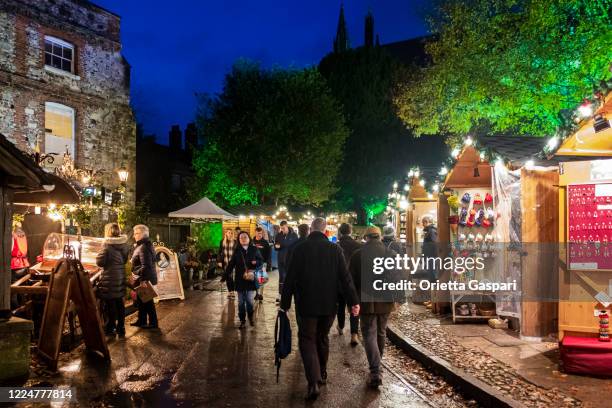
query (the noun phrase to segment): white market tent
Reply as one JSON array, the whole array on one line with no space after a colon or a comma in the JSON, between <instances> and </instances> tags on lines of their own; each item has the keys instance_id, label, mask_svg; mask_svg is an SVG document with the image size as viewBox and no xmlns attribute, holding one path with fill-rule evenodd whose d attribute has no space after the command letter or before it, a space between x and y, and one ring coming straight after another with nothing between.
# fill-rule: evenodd
<instances>
[{"instance_id":1,"label":"white market tent","mask_svg":"<svg viewBox=\"0 0 612 408\"><path fill-rule=\"evenodd\" d=\"M238 217L226 211L219 207L213 202L206 197L205 197L183 209L168 213L169 217L178 218L206 219L225 220L233 220L238 219Z\"/></svg>"}]
</instances>

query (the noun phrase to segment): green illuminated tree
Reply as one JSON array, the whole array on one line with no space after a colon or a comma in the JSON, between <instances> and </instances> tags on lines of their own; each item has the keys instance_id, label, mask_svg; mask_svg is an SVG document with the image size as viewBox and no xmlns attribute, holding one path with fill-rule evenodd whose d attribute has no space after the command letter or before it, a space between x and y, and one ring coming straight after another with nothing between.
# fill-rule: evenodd
<instances>
[{"instance_id":1,"label":"green illuminated tree","mask_svg":"<svg viewBox=\"0 0 612 408\"><path fill-rule=\"evenodd\" d=\"M226 77L223 90L219 95L200 103L199 123L206 142L205 147L194 157L194 166L200 178L198 186L200 193L229 204L292 202L302 204L320 204L328 199L336 190L334 182L347 133L340 107L331 94L320 74L314 69L295 70L273 69L264 69L253 63L242 61L237 63Z\"/></svg>"},{"instance_id":2,"label":"green illuminated tree","mask_svg":"<svg viewBox=\"0 0 612 408\"><path fill-rule=\"evenodd\" d=\"M547 135L563 124L562 113L575 109L585 97L590 97L601 81L610 78L610 65L612 58L612 0L439 0L430 19L431 30L439 35L438 40L429 44L427 50L434 64L415 73L396 100L401 119L419 134L434 134L443 132L462 133L482 127L496 132L511 131L526 134Z\"/></svg>"}]
</instances>

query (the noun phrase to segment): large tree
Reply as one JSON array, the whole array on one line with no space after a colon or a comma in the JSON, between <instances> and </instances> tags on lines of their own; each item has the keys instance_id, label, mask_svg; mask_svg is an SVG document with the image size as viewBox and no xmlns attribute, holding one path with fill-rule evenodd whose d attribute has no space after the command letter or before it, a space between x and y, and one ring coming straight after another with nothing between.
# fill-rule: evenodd
<instances>
[{"instance_id":1,"label":"large tree","mask_svg":"<svg viewBox=\"0 0 612 408\"><path fill-rule=\"evenodd\" d=\"M205 140L205 147L194 157L194 166L200 178L199 193L228 204L292 202L302 204L320 204L328 199L336 190L334 182L337 171L337 163L341 161L342 147L348 133L340 107L334 98L321 75L314 69L264 69L252 62L240 61L225 78L224 87L220 94L201 103L198 121Z\"/></svg>"},{"instance_id":2,"label":"large tree","mask_svg":"<svg viewBox=\"0 0 612 408\"><path fill-rule=\"evenodd\" d=\"M441 161L444 145L441 138L425 140L415 138L398 117L393 101L397 85L403 82L411 69L416 69L400 62L392 56L382 47L362 47L341 52L330 53L319 63L319 69L328 82L334 95L342 104L350 132L344 150L344 159L342 163L338 163L340 170L338 177L339 190L335 196L334 206L341 210L353 210L358 212L361 224L366 221L366 215L371 216L385 209L387 195L394 179L400 178L412 165L428 166Z\"/></svg>"},{"instance_id":3,"label":"large tree","mask_svg":"<svg viewBox=\"0 0 612 408\"><path fill-rule=\"evenodd\" d=\"M426 51L432 56L433 64L420 70L407 83L396 102L402 119L419 134L433 134L442 132L463 133L480 128L496 132L511 131L525 134L546 135L553 133L558 126L563 124L562 114L576 108L585 97L590 97L601 81L610 78L610 64L612 60L612 0L439 0L430 19L432 31L439 35L438 40L429 44Z\"/></svg>"}]
</instances>

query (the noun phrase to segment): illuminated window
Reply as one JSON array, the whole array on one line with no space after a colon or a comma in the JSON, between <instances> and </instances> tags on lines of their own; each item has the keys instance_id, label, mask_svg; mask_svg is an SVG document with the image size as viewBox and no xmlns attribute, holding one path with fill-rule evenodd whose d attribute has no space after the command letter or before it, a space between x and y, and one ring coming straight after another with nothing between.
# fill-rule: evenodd
<instances>
[{"instance_id":1,"label":"illuminated window","mask_svg":"<svg viewBox=\"0 0 612 408\"><path fill-rule=\"evenodd\" d=\"M51 102L45 102L45 153L57 153L53 165L61 165L63 161L63 155L67 150L70 154L74 160L75 142L75 128L74 124L75 110L67 106Z\"/></svg>"},{"instance_id":2,"label":"illuminated window","mask_svg":"<svg viewBox=\"0 0 612 408\"><path fill-rule=\"evenodd\" d=\"M57 69L71 73L74 73L74 46L71 44L59 39L45 35L45 65Z\"/></svg>"}]
</instances>

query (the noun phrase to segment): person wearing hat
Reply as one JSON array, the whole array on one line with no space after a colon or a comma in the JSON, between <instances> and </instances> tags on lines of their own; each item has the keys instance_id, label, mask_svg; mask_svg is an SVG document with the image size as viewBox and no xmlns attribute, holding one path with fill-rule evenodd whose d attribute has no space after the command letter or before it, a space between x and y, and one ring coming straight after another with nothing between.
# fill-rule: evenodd
<instances>
[{"instance_id":1,"label":"person wearing hat","mask_svg":"<svg viewBox=\"0 0 612 408\"><path fill-rule=\"evenodd\" d=\"M351 237L352 229L351 225L347 223L343 223L339 226L338 231L339 235L338 244L342 249L347 266L348 265L351 257L355 251L361 247L361 244ZM337 324L337 330L339 335L342 335L344 330L346 316L347 306L346 302L342 294L339 294L338 299ZM349 310L350 332L351 336L350 345L354 347L358 345L359 316L353 316Z\"/></svg>"},{"instance_id":2,"label":"person wearing hat","mask_svg":"<svg viewBox=\"0 0 612 408\"><path fill-rule=\"evenodd\" d=\"M293 249L282 294L280 305L280 311L288 311L294 296L296 305L296 318L298 326L298 344L308 384L307 400L315 400L320 394L319 386L327 383L327 362L329 354L329 333L337 312L338 293L341 291L347 302L351 306L353 315L359 315L359 300L340 247L329 241L325 234L327 224L325 218L315 218L311 224L311 231L307 238Z\"/></svg>"},{"instance_id":3,"label":"person wearing hat","mask_svg":"<svg viewBox=\"0 0 612 408\"><path fill-rule=\"evenodd\" d=\"M383 235L382 242L387 248L392 250L401 255L405 254L405 249L401 243L396 240L395 233L395 229L392 225L388 225L383 228Z\"/></svg>"},{"instance_id":4,"label":"person wearing hat","mask_svg":"<svg viewBox=\"0 0 612 408\"><path fill-rule=\"evenodd\" d=\"M399 281L401 275L396 270L386 270L381 274L375 274L373 267L375 258L394 258L398 253L387 247L381 240L381 230L375 226L369 226L365 233L365 243L350 257L349 270L360 299L360 325L363 343L369 365L369 377L366 382L370 388L378 388L382 383L381 361L385 346L386 330L388 319L395 306L395 302L405 302L405 292L389 291L380 291L375 289L375 281L381 280L390 283Z\"/></svg>"}]
</instances>

